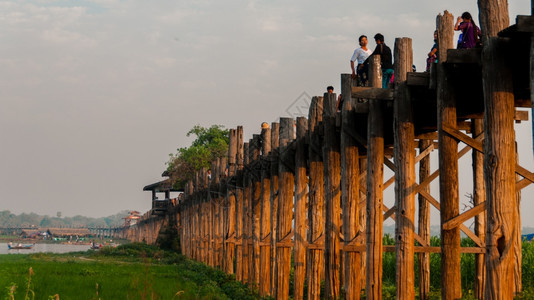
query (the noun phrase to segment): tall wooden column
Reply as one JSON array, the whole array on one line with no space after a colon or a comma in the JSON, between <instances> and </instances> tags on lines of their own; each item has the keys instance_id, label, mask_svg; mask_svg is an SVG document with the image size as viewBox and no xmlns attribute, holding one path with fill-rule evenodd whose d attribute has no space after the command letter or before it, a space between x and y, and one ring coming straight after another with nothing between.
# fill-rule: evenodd
<instances>
[{"instance_id":1,"label":"tall wooden column","mask_svg":"<svg viewBox=\"0 0 534 300\"><path fill-rule=\"evenodd\" d=\"M346 297L348 299L359 299L361 290L361 269L357 266L361 266L362 260L362 254L361 250L351 249L351 247L360 247L363 243L365 233L360 223L360 211L359 207L360 197L360 180L359 151L357 142L352 133L356 124L356 114L354 110L355 104L351 96L351 90L342 92L343 102L343 107L341 107L342 120L341 129L341 180L342 202L343 219L344 253L343 261L344 265L344 282ZM352 86L352 79L350 74L341 74L342 86Z\"/></svg>"},{"instance_id":2,"label":"tall wooden column","mask_svg":"<svg viewBox=\"0 0 534 300\"><path fill-rule=\"evenodd\" d=\"M309 176L308 240L309 247L308 258L308 299L313 300L320 299L320 289L321 279L324 275L324 266L323 262L324 256L324 199L323 195L324 191L324 178L322 152L322 144L320 132L322 131L323 97L313 97L311 103L309 113L309 132L310 136L309 157L309 163L310 167Z\"/></svg>"},{"instance_id":3,"label":"tall wooden column","mask_svg":"<svg viewBox=\"0 0 534 300\"><path fill-rule=\"evenodd\" d=\"M280 127L279 138L280 142L279 163L279 198L277 216L277 247L276 251L277 273L276 299L287 299L289 296L289 277L291 265L291 239L293 208L294 186L294 164L292 163L291 154L290 143L293 138L293 119L289 118L280 118Z\"/></svg>"},{"instance_id":4,"label":"tall wooden column","mask_svg":"<svg viewBox=\"0 0 534 300\"><path fill-rule=\"evenodd\" d=\"M279 194L279 178L278 174L279 166L279 123L273 122L271 125L271 144L270 167L271 181L270 190L270 198L271 234L271 264L270 281L271 285L270 290L270 295L276 295L276 280L277 276L276 257L276 238L277 214Z\"/></svg>"},{"instance_id":5,"label":"tall wooden column","mask_svg":"<svg viewBox=\"0 0 534 300\"><path fill-rule=\"evenodd\" d=\"M369 104L367 147L367 212L368 212L366 229L367 241L366 251L367 261L367 272L366 293L368 299L382 299L382 283L383 217L383 176L384 154L384 127L382 107L380 100L370 99ZM380 56L375 55L370 57L369 72L369 85L372 87L382 87L382 78L380 66Z\"/></svg>"},{"instance_id":6,"label":"tall wooden column","mask_svg":"<svg viewBox=\"0 0 534 300\"><path fill-rule=\"evenodd\" d=\"M295 197L294 244L294 294L293 299L303 299L306 265L306 211L308 199L306 168L307 170L307 155L306 138L308 126L307 118L302 117L297 117L296 127L297 131L295 161L295 185L296 193Z\"/></svg>"},{"instance_id":7,"label":"tall wooden column","mask_svg":"<svg viewBox=\"0 0 534 300\"><path fill-rule=\"evenodd\" d=\"M261 161L262 165L261 180L261 215L259 240L260 244L260 263L259 292L260 296L266 296L270 294L271 284L270 278L271 268L270 238L271 228L270 177L270 170L269 155L271 151L271 130L268 126L262 127L261 136L262 157Z\"/></svg>"},{"instance_id":8,"label":"tall wooden column","mask_svg":"<svg viewBox=\"0 0 534 300\"><path fill-rule=\"evenodd\" d=\"M225 244L225 269L228 274L234 274L235 241L235 215L236 199L235 188L231 186L231 184L230 178L234 177L236 173L237 143L237 129L230 129L228 157L228 177L226 181L226 191L228 200L227 205L225 236L227 240Z\"/></svg>"},{"instance_id":9,"label":"tall wooden column","mask_svg":"<svg viewBox=\"0 0 534 300\"><path fill-rule=\"evenodd\" d=\"M430 287L430 253L424 252L418 254L419 276L419 295L421 300L425 300L429 299ZM430 245L430 203L422 195L418 195L418 202L419 211L418 224L418 233L425 242ZM430 176L430 154L420 160L419 165L419 183L423 182ZM419 142L419 153L422 153L433 145L433 140L421 139ZM430 194L430 186L428 185L421 189L425 192Z\"/></svg>"},{"instance_id":10,"label":"tall wooden column","mask_svg":"<svg viewBox=\"0 0 534 300\"><path fill-rule=\"evenodd\" d=\"M445 126L457 129L456 104L453 88L447 74L444 64L447 59L447 50L453 48L453 16L445 10L443 17L441 14L437 18L439 52L439 59L437 67L437 89L439 153L440 213L441 225L460 214L459 213L458 159L458 142L451 136L441 129ZM441 291L442 299L456 299L461 298L460 247L460 231L458 226L450 230L441 229L441 264L442 278Z\"/></svg>"},{"instance_id":11,"label":"tall wooden column","mask_svg":"<svg viewBox=\"0 0 534 300\"><path fill-rule=\"evenodd\" d=\"M516 234L520 234L517 230L517 204L515 192L515 164L514 101L512 81L512 75L506 53L511 45L506 39L490 37L486 40L483 52L483 82L485 106L484 132L486 138L484 144L484 174L486 181L487 207L486 266L486 282L485 299L512 299L514 288L514 253Z\"/></svg>"},{"instance_id":12,"label":"tall wooden column","mask_svg":"<svg viewBox=\"0 0 534 300\"><path fill-rule=\"evenodd\" d=\"M242 282L246 284L249 283L249 255L253 255L249 251L248 243L249 241L249 220L248 215L250 210L249 205L251 196L250 192L249 171L246 166L249 164L249 143L245 141L244 146L244 158L243 187L244 185L243 194L243 204L242 215L243 219L242 248L243 255L242 268Z\"/></svg>"},{"instance_id":13,"label":"tall wooden column","mask_svg":"<svg viewBox=\"0 0 534 300\"><path fill-rule=\"evenodd\" d=\"M260 227L261 205L261 193L262 185L261 187L260 152L260 135L254 133L252 142L253 144L253 148L251 161L252 169L253 194L252 203L252 239L253 259L251 263L252 279L255 289L258 289L260 278L259 279L260 271Z\"/></svg>"},{"instance_id":14,"label":"tall wooden column","mask_svg":"<svg viewBox=\"0 0 534 300\"><path fill-rule=\"evenodd\" d=\"M473 201L475 206L486 201L485 186L483 167L484 154L477 151L473 150L472 154L473 170ZM474 295L476 299L484 299L485 279L486 279L485 272L485 256L482 252L478 254L475 254L475 274ZM486 210L475 217L475 234L483 241L485 241L486 219ZM483 119L472 119L471 131L474 139L483 133Z\"/></svg>"},{"instance_id":15,"label":"tall wooden column","mask_svg":"<svg viewBox=\"0 0 534 300\"><path fill-rule=\"evenodd\" d=\"M394 113L394 145L395 167L395 187L396 219L396 265L397 299L415 299L414 249L415 195L414 191L415 181L415 159L414 136L414 127L411 100L406 82L407 72L411 71L413 62L411 38L397 38L395 42L395 90Z\"/></svg>"},{"instance_id":16,"label":"tall wooden column","mask_svg":"<svg viewBox=\"0 0 534 300\"><path fill-rule=\"evenodd\" d=\"M506 53L512 46L507 39L497 38L497 33L509 25L509 18L507 1L489 0L479 0L479 14L485 39L482 60L482 71L485 108L484 129L485 134L484 149L484 176L486 180L487 212L486 259L486 274L485 299L512 299L514 288L514 267L515 241L517 233L518 211L515 193L515 164L514 100L512 80L511 64Z\"/></svg>"},{"instance_id":17,"label":"tall wooden column","mask_svg":"<svg viewBox=\"0 0 534 300\"><path fill-rule=\"evenodd\" d=\"M236 212L235 221L236 249L236 279L239 281L243 281L243 193L243 165L244 161L243 154L244 156L243 141L243 127L238 125L237 130L236 138L237 142L237 168L236 185L235 189L236 193Z\"/></svg>"},{"instance_id":18,"label":"tall wooden column","mask_svg":"<svg viewBox=\"0 0 534 300\"><path fill-rule=\"evenodd\" d=\"M323 107L324 141L323 148L325 188L324 194L325 200L325 278L325 297L328 299L337 299L340 291L340 239L340 218L341 214L340 205L341 201L340 182L341 167L340 164L340 139L339 135L336 131L336 111L337 99L334 93L325 93Z\"/></svg>"}]
</instances>

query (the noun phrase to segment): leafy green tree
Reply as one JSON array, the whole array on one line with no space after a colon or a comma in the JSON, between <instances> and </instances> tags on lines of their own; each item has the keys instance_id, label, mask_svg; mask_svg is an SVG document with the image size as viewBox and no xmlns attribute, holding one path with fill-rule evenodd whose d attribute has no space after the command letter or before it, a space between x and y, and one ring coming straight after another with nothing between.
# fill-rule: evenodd
<instances>
[{"instance_id":1,"label":"leafy green tree","mask_svg":"<svg viewBox=\"0 0 534 300\"><path fill-rule=\"evenodd\" d=\"M192 135L196 136L190 147L178 148L176 154L171 154L167 165L167 171L169 176L176 186L181 186L194 175L194 172L202 168L209 168L212 161L226 155L228 150L229 136L229 130L220 125L212 125L209 129L196 124L187 134L188 137Z\"/></svg>"}]
</instances>

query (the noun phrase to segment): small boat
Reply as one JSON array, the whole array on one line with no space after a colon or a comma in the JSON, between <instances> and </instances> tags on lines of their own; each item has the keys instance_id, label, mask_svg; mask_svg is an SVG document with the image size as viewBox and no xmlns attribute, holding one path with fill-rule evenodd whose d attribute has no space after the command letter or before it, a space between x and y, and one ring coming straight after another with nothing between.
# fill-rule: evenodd
<instances>
[{"instance_id":1,"label":"small boat","mask_svg":"<svg viewBox=\"0 0 534 300\"><path fill-rule=\"evenodd\" d=\"M16 245L8 244L8 250L23 249L33 249L31 248L35 245L34 244L30 244L24 245L20 244Z\"/></svg>"}]
</instances>

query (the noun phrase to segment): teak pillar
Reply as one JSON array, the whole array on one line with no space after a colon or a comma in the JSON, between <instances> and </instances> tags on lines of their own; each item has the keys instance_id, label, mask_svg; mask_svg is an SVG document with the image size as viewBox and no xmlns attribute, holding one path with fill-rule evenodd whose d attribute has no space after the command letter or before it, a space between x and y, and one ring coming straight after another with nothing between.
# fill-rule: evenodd
<instances>
[{"instance_id":1,"label":"teak pillar","mask_svg":"<svg viewBox=\"0 0 534 300\"><path fill-rule=\"evenodd\" d=\"M239 281L243 281L243 165L244 161L243 154L244 156L243 141L243 127L238 125L236 138L237 140L237 168L236 185L235 189L236 193L236 207L235 224L236 246L236 279Z\"/></svg>"},{"instance_id":2,"label":"teak pillar","mask_svg":"<svg viewBox=\"0 0 534 300\"><path fill-rule=\"evenodd\" d=\"M447 50L453 48L453 16L445 10L443 17L439 15L437 19L439 54L439 59L437 67L437 92L439 159L440 209L441 224L445 223L459 214L458 158L458 141L443 130L443 126L457 129L456 102L454 92L445 67L445 63L447 59ZM460 257L460 231L459 226L449 230L441 229L441 269L442 273L441 290L442 299L458 299L462 297L461 284Z\"/></svg>"},{"instance_id":3,"label":"teak pillar","mask_svg":"<svg viewBox=\"0 0 534 300\"><path fill-rule=\"evenodd\" d=\"M430 253L424 252L422 253L418 253L419 277L419 297L421 300L425 300L429 299L430 293ZM419 215L418 220L418 235L430 246L430 203L420 194L418 197ZM427 155L419 161L419 183L424 182L430 175L430 155ZM433 145L433 140L421 139L419 142L419 153L423 153L427 149ZM430 194L430 186L428 185L421 190L429 194Z\"/></svg>"},{"instance_id":4,"label":"teak pillar","mask_svg":"<svg viewBox=\"0 0 534 300\"><path fill-rule=\"evenodd\" d=\"M234 274L235 239L235 215L236 199L235 188L230 186L230 178L234 177L236 173L237 143L237 129L230 129L228 159L228 178L226 182L227 200L228 198L227 206L225 236L227 241L224 245L226 250L224 259L225 261L225 269L227 273Z\"/></svg>"},{"instance_id":5,"label":"teak pillar","mask_svg":"<svg viewBox=\"0 0 534 300\"><path fill-rule=\"evenodd\" d=\"M485 186L483 167L484 154L477 151L473 150L472 154L473 170L473 201L475 206L486 201ZM486 279L485 272L485 256L483 253L475 254L475 272L474 295L476 299L484 299L485 279ZM483 241L485 241L486 219L486 210L475 217L475 234ZM483 134L483 119L472 119L471 127L472 137L475 138L482 134Z\"/></svg>"},{"instance_id":6,"label":"teak pillar","mask_svg":"<svg viewBox=\"0 0 534 300\"><path fill-rule=\"evenodd\" d=\"M322 152L322 144L320 132L322 131L322 123L323 101L323 97L313 97L311 103L309 111L309 122L308 122L310 138L309 153L309 163L310 167L309 176L309 197L308 220L308 242L309 246L308 255L308 299L313 300L320 299L320 290L321 280L324 276L324 266L323 262L324 256L324 199L323 195L324 187L324 178Z\"/></svg>"},{"instance_id":7,"label":"teak pillar","mask_svg":"<svg viewBox=\"0 0 534 300\"><path fill-rule=\"evenodd\" d=\"M307 119L303 117L298 117L296 124L297 133L296 140L295 167L295 185L296 193L295 197L294 226L294 294L293 299L298 300L303 299L306 265L306 210L308 198L306 169L307 167L307 154L306 139L308 124Z\"/></svg>"},{"instance_id":8,"label":"teak pillar","mask_svg":"<svg viewBox=\"0 0 534 300\"><path fill-rule=\"evenodd\" d=\"M342 123L341 124L341 183L342 199L344 247L343 251L344 277L344 282L346 297L348 299L359 299L360 297L362 279L360 266L362 262L362 254L361 250L350 248L362 246L365 233L360 223L360 211L359 207L360 197L359 181L360 173L358 144L352 133L356 125L355 100L352 100L351 91L343 92L342 97L344 97L343 104L341 108ZM352 79L350 74L342 74L341 80L343 86L352 86Z\"/></svg>"},{"instance_id":9,"label":"teak pillar","mask_svg":"<svg viewBox=\"0 0 534 300\"><path fill-rule=\"evenodd\" d=\"M367 238L366 244L367 268L367 274L366 289L367 299L382 299L382 264L383 258L382 254L383 222L383 175L384 153L384 127L381 100L369 99L369 105L367 147L367 194L366 198L368 215L367 220L366 232ZM382 78L380 64L380 55L375 55L370 57L369 72L369 84L373 87L382 87Z\"/></svg>"},{"instance_id":10,"label":"teak pillar","mask_svg":"<svg viewBox=\"0 0 534 300\"><path fill-rule=\"evenodd\" d=\"M270 295L276 295L276 280L277 276L276 259L276 237L277 215L279 187L279 178L278 174L279 164L279 123L273 122L271 125L271 144L270 167L271 180L270 193L270 198L271 234L271 262L270 281L271 285L270 290Z\"/></svg>"},{"instance_id":11,"label":"teak pillar","mask_svg":"<svg viewBox=\"0 0 534 300\"><path fill-rule=\"evenodd\" d=\"M324 141L323 148L325 188L324 192L325 204L325 298L330 299L337 299L339 295L340 289L340 219L341 214L340 205L341 201L340 182L341 167L340 164L340 139L339 135L336 131L336 111L337 99L335 93L325 93L323 107Z\"/></svg>"},{"instance_id":12,"label":"teak pillar","mask_svg":"<svg viewBox=\"0 0 534 300\"><path fill-rule=\"evenodd\" d=\"M291 153L290 144L293 137L293 119L289 118L280 118L279 147L279 197L277 215L277 230L276 261L277 265L276 292L276 299L288 299L289 295L289 279L291 264L291 241L293 209L294 185L294 165Z\"/></svg>"},{"instance_id":13,"label":"teak pillar","mask_svg":"<svg viewBox=\"0 0 534 300\"><path fill-rule=\"evenodd\" d=\"M414 249L415 195L414 191L415 181L415 164L414 131L412 105L406 81L407 73L412 70L413 61L412 52L412 42L410 38L396 38L395 43L395 90L394 113L394 141L395 177L396 235L396 273L397 299L415 299Z\"/></svg>"},{"instance_id":14,"label":"teak pillar","mask_svg":"<svg viewBox=\"0 0 534 300\"><path fill-rule=\"evenodd\" d=\"M259 240L260 244L260 267L259 290L260 296L266 296L270 294L271 284L270 278L271 268L271 251L270 247L271 221L270 184L270 170L269 155L271 151L271 129L266 125L261 132L261 137L262 157L261 161L262 165L261 182L261 211L260 232L260 236Z\"/></svg>"},{"instance_id":15,"label":"teak pillar","mask_svg":"<svg viewBox=\"0 0 534 300\"><path fill-rule=\"evenodd\" d=\"M489 37L485 44L483 52L483 81L485 108L484 130L486 138L484 144L484 174L486 181L487 209L486 262L486 282L485 299L512 299L514 288L514 250L517 231L516 224L518 217L515 184L515 147L514 118L514 101L512 81L512 75L506 53L511 45L506 39Z\"/></svg>"},{"instance_id":16,"label":"teak pillar","mask_svg":"<svg viewBox=\"0 0 534 300\"><path fill-rule=\"evenodd\" d=\"M260 228L261 206L261 193L262 189L261 182L261 172L260 168L261 164L260 159L260 135L254 133L253 138L253 148L251 162L252 172L251 170L253 185L252 212L252 237L253 259L251 263L252 280L254 288L258 290L260 278L259 279L260 271Z\"/></svg>"},{"instance_id":17,"label":"teak pillar","mask_svg":"<svg viewBox=\"0 0 534 300\"><path fill-rule=\"evenodd\" d=\"M244 146L244 159L243 182L243 201L242 218L243 216L242 243L243 260L242 263L242 282L246 284L249 283L249 255L253 255L249 251L248 243L249 241L249 220L248 215L249 213L250 192L249 171L247 166L249 163L249 143L245 141Z\"/></svg>"}]
</instances>

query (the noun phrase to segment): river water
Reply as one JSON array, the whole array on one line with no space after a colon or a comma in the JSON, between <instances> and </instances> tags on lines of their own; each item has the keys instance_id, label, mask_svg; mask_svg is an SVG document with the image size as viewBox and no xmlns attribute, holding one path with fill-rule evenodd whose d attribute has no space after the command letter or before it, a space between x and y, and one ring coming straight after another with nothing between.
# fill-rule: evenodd
<instances>
[{"instance_id":1,"label":"river water","mask_svg":"<svg viewBox=\"0 0 534 300\"><path fill-rule=\"evenodd\" d=\"M8 250L7 243L0 243L0 254L25 254L45 252L60 253L64 253L89 250L91 246L89 245L81 245L59 244L35 244L32 249L18 249Z\"/></svg>"}]
</instances>

